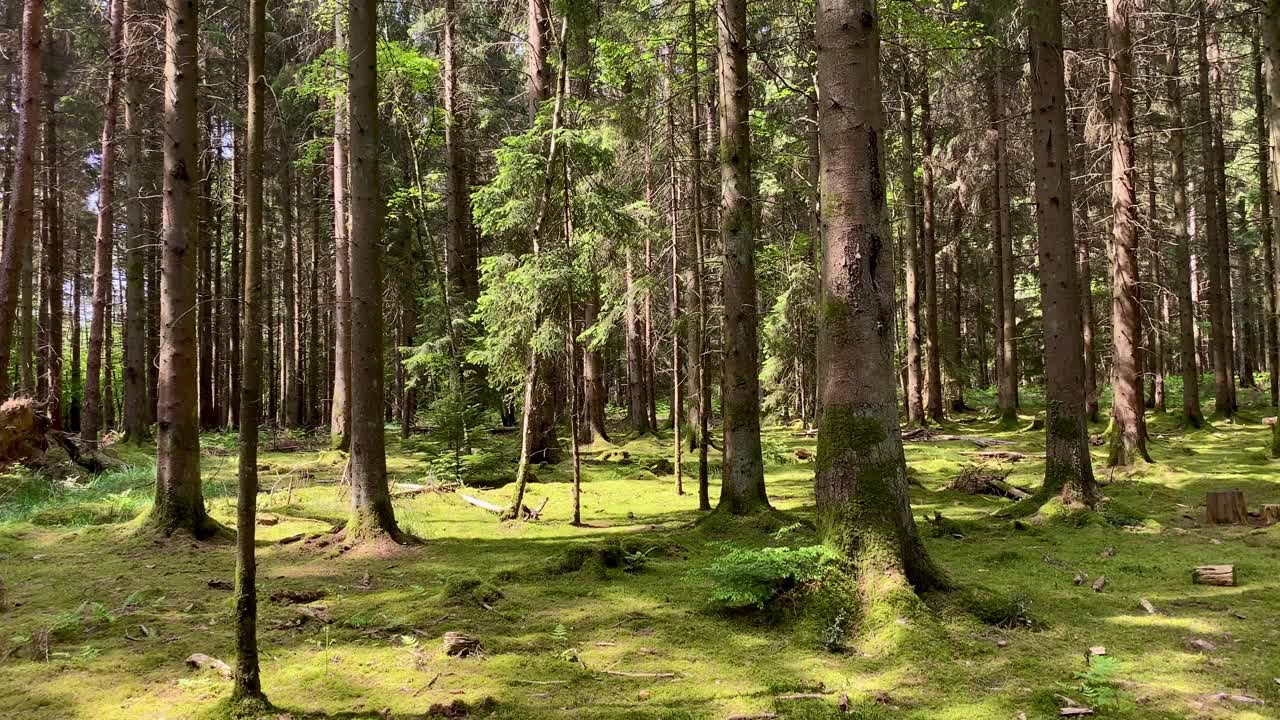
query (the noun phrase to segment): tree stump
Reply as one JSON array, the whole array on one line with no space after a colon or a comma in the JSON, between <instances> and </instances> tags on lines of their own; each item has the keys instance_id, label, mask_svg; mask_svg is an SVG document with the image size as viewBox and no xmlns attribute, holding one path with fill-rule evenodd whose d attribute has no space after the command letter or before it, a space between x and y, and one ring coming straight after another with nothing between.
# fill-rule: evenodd
<instances>
[{"instance_id":1,"label":"tree stump","mask_svg":"<svg viewBox=\"0 0 1280 720\"><path fill-rule=\"evenodd\" d=\"M1264 504L1261 509L1260 516L1261 522L1265 525L1271 525L1280 522L1280 504Z\"/></svg>"},{"instance_id":2,"label":"tree stump","mask_svg":"<svg viewBox=\"0 0 1280 720\"><path fill-rule=\"evenodd\" d=\"M1236 489L1231 490L1209 492L1206 496L1206 519L1209 524L1247 524L1248 520L1247 510L1243 491Z\"/></svg>"},{"instance_id":3,"label":"tree stump","mask_svg":"<svg viewBox=\"0 0 1280 720\"><path fill-rule=\"evenodd\" d=\"M1192 574L1192 584L1200 584L1220 586L1236 586L1235 570L1233 565L1207 565L1194 568Z\"/></svg>"},{"instance_id":4,"label":"tree stump","mask_svg":"<svg viewBox=\"0 0 1280 720\"><path fill-rule=\"evenodd\" d=\"M480 641L462 633L450 630L443 635L443 649L446 655L464 657L481 654Z\"/></svg>"}]
</instances>

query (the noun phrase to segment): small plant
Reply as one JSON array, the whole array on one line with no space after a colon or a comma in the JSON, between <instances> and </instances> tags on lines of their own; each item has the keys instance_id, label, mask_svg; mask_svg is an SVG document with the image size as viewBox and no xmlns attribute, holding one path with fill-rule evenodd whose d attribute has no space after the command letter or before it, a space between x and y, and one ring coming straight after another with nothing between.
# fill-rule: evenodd
<instances>
[{"instance_id":1,"label":"small plant","mask_svg":"<svg viewBox=\"0 0 1280 720\"><path fill-rule=\"evenodd\" d=\"M792 524L781 527L772 534L772 538L776 541L782 541L794 534L804 527L802 523L792 523Z\"/></svg>"},{"instance_id":2,"label":"small plant","mask_svg":"<svg viewBox=\"0 0 1280 720\"><path fill-rule=\"evenodd\" d=\"M650 553L654 552L657 548L650 548L643 551L638 550L624 551L621 565L624 572L629 573L635 573L641 571L648 562L650 558Z\"/></svg>"},{"instance_id":3,"label":"small plant","mask_svg":"<svg viewBox=\"0 0 1280 720\"><path fill-rule=\"evenodd\" d=\"M1090 658L1088 670L1073 675L1080 682L1076 688L1094 708L1106 708L1119 706L1120 692L1116 685L1116 679L1120 666L1120 661L1108 656L1095 656Z\"/></svg>"},{"instance_id":4,"label":"small plant","mask_svg":"<svg viewBox=\"0 0 1280 720\"><path fill-rule=\"evenodd\" d=\"M559 623L553 628L552 635L553 639L560 644L568 644L568 633L565 625Z\"/></svg>"},{"instance_id":5,"label":"small plant","mask_svg":"<svg viewBox=\"0 0 1280 720\"><path fill-rule=\"evenodd\" d=\"M819 545L790 548L785 547L754 549L728 545L725 552L707 568L693 573L713 583L711 602L728 609L765 608L769 603L788 592L814 589L828 574L838 567L841 557L836 551L826 546Z\"/></svg>"},{"instance_id":6,"label":"small plant","mask_svg":"<svg viewBox=\"0 0 1280 720\"><path fill-rule=\"evenodd\" d=\"M847 642L848 631L847 627L848 617L846 611L840 610L830 623L824 627L821 636L823 647L830 652L837 653L845 651L848 647Z\"/></svg>"}]
</instances>

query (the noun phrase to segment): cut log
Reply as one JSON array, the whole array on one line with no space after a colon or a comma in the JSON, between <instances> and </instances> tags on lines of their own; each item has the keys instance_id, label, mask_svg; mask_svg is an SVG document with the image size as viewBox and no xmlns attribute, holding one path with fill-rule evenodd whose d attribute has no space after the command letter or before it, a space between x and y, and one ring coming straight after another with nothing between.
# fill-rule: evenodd
<instances>
[{"instance_id":1,"label":"cut log","mask_svg":"<svg viewBox=\"0 0 1280 720\"><path fill-rule=\"evenodd\" d=\"M482 654L481 645L479 640L455 631L448 631L443 636L443 649L446 655L451 656L464 657Z\"/></svg>"},{"instance_id":2,"label":"cut log","mask_svg":"<svg viewBox=\"0 0 1280 720\"><path fill-rule=\"evenodd\" d=\"M465 494L457 494L461 499L470 504L496 514L501 514L505 508L499 506Z\"/></svg>"},{"instance_id":3,"label":"cut log","mask_svg":"<svg viewBox=\"0 0 1280 720\"><path fill-rule=\"evenodd\" d=\"M1035 456L1029 456L1024 453L1012 451L998 450L985 450L981 451L967 451L960 454L986 460L995 460L1011 462L1018 462L1029 457L1043 457L1043 455Z\"/></svg>"},{"instance_id":4,"label":"cut log","mask_svg":"<svg viewBox=\"0 0 1280 720\"><path fill-rule=\"evenodd\" d=\"M1237 584L1234 565L1205 565L1194 568L1192 572L1192 584L1199 584L1219 586L1233 586Z\"/></svg>"},{"instance_id":5,"label":"cut log","mask_svg":"<svg viewBox=\"0 0 1280 720\"><path fill-rule=\"evenodd\" d=\"M232 668L222 661L202 653L194 653L187 658L185 662L191 669L204 669L213 670L226 679L232 679L234 675Z\"/></svg>"},{"instance_id":6,"label":"cut log","mask_svg":"<svg viewBox=\"0 0 1280 720\"><path fill-rule=\"evenodd\" d=\"M1206 521L1211 524L1247 524L1248 520L1247 510L1243 491L1236 489L1208 492L1206 496Z\"/></svg>"}]
</instances>

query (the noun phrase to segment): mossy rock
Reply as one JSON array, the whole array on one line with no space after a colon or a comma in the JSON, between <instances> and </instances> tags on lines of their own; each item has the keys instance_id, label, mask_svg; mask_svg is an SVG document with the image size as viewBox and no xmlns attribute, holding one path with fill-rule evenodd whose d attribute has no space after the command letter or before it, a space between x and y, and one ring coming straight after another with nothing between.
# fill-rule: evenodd
<instances>
[{"instance_id":1,"label":"mossy rock","mask_svg":"<svg viewBox=\"0 0 1280 720\"><path fill-rule=\"evenodd\" d=\"M596 458L598 462L606 463L621 464L623 465L631 463L631 456L629 452L625 450L615 449L609 449L598 454Z\"/></svg>"},{"instance_id":2,"label":"mossy rock","mask_svg":"<svg viewBox=\"0 0 1280 720\"><path fill-rule=\"evenodd\" d=\"M664 457L650 462L645 465L644 469L652 473L656 476L666 476L673 475L675 471L674 464L668 459Z\"/></svg>"},{"instance_id":3,"label":"mossy rock","mask_svg":"<svg viewBox=\"0 0 1280 720\"><path fill-rule=\"evenodd\" d=\"M1112 500L1108 500L1100 511L1103 520L1108 524L1118 527L1135 527L1144 525L1148 517L1139 510L1131 506Z\"/></svg>"},{"instance_id":4,"label":"mossy rock","mask_svg":"<svg viewBox=\"0 0 1280 720\"><path fill-rule=\"evenodd\" d=\"M497 586L474 575L460 575L447 579L441 593L442 597L447 603L457 606L479 606L490 605L504 597L503 592Z\"/></svg>"},{"instance_id":5,"label":"mossy rock","mask_svg":"<svg viewBox=\"0 0 1280 720\"><path fill-rule=\"evenodd\" d=\"M1026 593L1020 590L1005 592L982 586L973 586L953 593L953 598L957 605L983 623L992 626L1006 628L1041 628L1045 625L1032 614L1033 601Z\"/></svg>"},{"instance_id":6,"label":"mossy rock","mask_svg":"<svg viewBox=\"0 0 1280 720\"><path fill-rule=\"evenodd\" d=\"M1092 525L1103 525L1107 522L1101 514L1094 511L1082 504L1075 503L1067 504L1058 496L1050 499L1041 506L1038 513L1030 520L1034 524L1052 524L1080 528Z\"/></svg>"}]
</instances>

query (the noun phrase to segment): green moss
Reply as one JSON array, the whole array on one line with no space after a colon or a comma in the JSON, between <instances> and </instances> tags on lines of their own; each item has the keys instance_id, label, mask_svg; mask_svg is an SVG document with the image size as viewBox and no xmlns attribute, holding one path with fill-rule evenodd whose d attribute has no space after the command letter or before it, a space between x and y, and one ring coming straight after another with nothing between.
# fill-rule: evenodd
<instances>
[{"instance_id":1,"label":"green moss","mask_svg":"<svg viewBox=\"0 0 1280 720\"><path fill-rule=\"evenodd\" d=\"M861 413L850 407L833 406L824 409L818 435L817 458L817 467L819 472L826 470L838 458L844 457L846 453L861 453L866 452L884 442L888 437L887 431L880 419Z\"/></svg>"},{"instance_id":2,"label":"green moss","mask_svg":"<svg viewBox=\"0 0 1280 720\"><path fill-rule=\"evenodd\" d=\"M1003 628L1040 628L1044 625L1033 613L1034 604L1032 598L1023 590L1004 592L980 585L974 585L952 593L951 599L966 612L985 624Z\"/></svg>"},{"instance_id":3,"label":"green moss","mask_svg":"<svg viewBox=\"0 0 1280 720\"><path fill-rule=\"evenodd\" d=\"M504 597L504 593L496 586L491 583L471 574L451 576L445 583L440 594L444 602L449 605L482 607L486 605L491 605Z\"/></svg>"}]
</instances>

